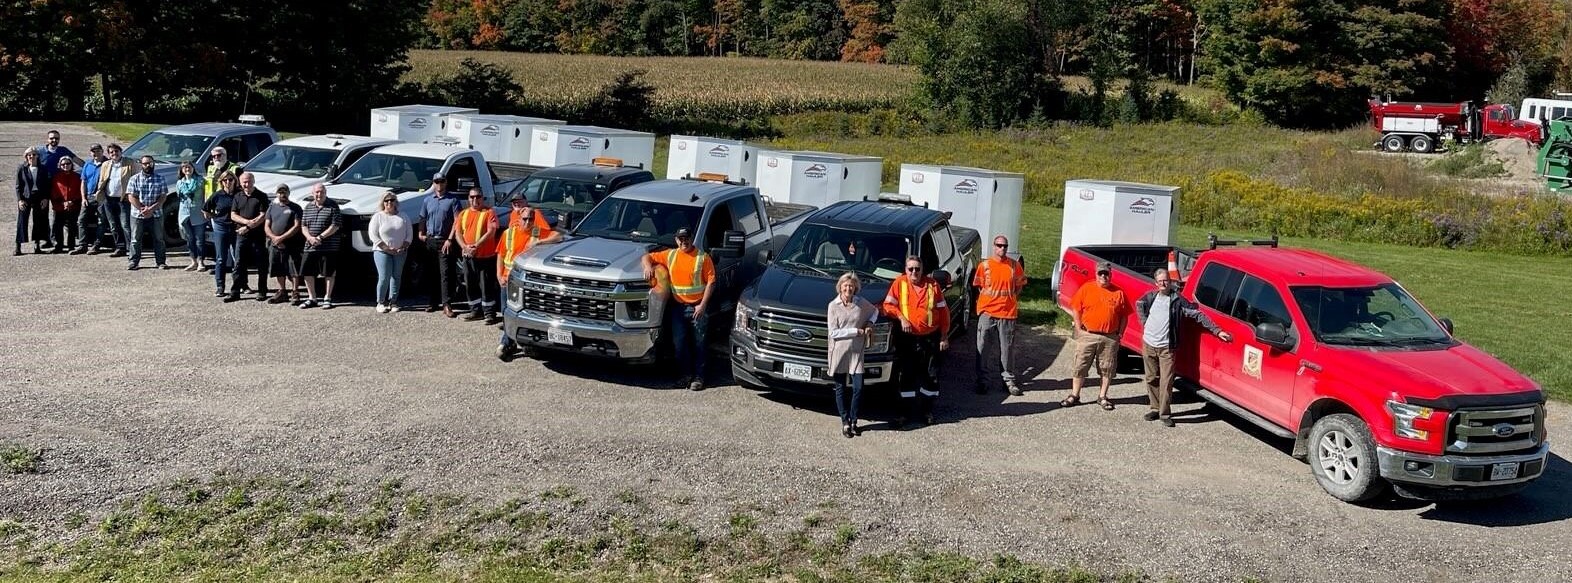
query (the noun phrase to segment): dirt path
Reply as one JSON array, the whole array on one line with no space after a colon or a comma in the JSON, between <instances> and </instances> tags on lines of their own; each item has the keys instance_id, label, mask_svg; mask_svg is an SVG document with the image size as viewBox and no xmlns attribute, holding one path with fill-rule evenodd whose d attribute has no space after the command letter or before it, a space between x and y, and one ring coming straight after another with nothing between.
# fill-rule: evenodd
<instances>
[{"instance_id":1,"label":"dirt path","mask_svg":"<svg viewBox=\"0 0 1572 583\"><path fill-rule=\"evenodd\" d=\"M332 311L304 311L250 302L223 305L211 297L210 277L178 271L125 271L123 262L104 257L28 256L0 260L0 439L46 448L44 474L0 477L0 517L54 525L73 509L99 515L115 502L178 479L228 471L267 476L301 476L368 484L401 476L408 487L497 499L565 484L605 499L625 489L644 493L657 512L721 529L729 512L742 506L762 509L766 527L789 530L827 499L862 530L854 550L870 552L923 544L985 556L999 551L1050 563L1077 562L1110 572L1125 568L1187 580L1364 581L1572 581L1572 495L1566 441L1557 442L1548 475L1525 494L1488 506L1439 507L1390 500L1369 508L1347 505L1324 495L1281 442L1188 403L1178 429L1140 421L1145 393L1128 377L1115 387L1116 412L1085 406L1061 410L1067 361L1060 337L1029 332L1023 352L1034 377L1024 398L969 393L971 353L963 346L946 365L940 425L909 432L882 431L885 412L873 406L874 430L852 441L842 438L829 403L764 395L727 385L700 393L652 389L656 371L567 362L498 362L492 355L496 330L422 313L376 314L364 300ZM44 133L40 124L0 124L0 149L32 143ZM1552 436L1572 436L1572 408L1556 404L1551 409ZM61 125L73 149L104 137ZM2 213L0 232L12 233L14 213Z\"/></svg>"}]
</instances>

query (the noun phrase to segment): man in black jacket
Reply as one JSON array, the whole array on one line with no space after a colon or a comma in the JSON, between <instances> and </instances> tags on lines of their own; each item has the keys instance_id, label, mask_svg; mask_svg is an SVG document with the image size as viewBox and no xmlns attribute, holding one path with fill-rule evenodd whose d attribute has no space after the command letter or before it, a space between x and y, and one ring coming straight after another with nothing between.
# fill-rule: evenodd
<instances>
[{"instance_id":1,"label":"man in black jacket","mask_svg":"<svg viewBox=\"0 0 1572 583\"><path fill-rule=\"evenodd\" d=\"M1136 302L1136 310L1143 327L1143 360L1145 372L1145 383L1148 390L1150 410L1144 417L1148 421L1160 419L1166 427L1175 427L1170 415L1170 398L1174 375L1174 353L1180 337L1179 331L1182 320L1189 317L1225 342L1231 342L1231 335L1223 331L1191 302L1182 297L1177 290L1177 282L1171 281L1166 269L1158 269L1154 275L1156 289L1145 294Z\"/></svg>"}]
</instances>

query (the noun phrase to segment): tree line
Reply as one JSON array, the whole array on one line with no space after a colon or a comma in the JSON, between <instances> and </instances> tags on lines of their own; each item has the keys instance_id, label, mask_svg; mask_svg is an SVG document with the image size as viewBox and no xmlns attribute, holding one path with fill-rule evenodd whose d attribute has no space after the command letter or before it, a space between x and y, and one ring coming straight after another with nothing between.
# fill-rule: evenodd
<instances>
[{"instance_id":1,"label":"tree line","mask_svg":"<svg viewBox=\"0 0 1572 583\"><path fill-rule=\"evenodd\" d=\"M421 47L617 55L738 56L911 64L924 76L915 102L930 112L972 127L1001 127L1036 119L1127 120L1165 119L1173 112L1175 95L1153 91L1158 81L1216 87L1233 103L1289 127L1338 127L1364 116L1363 100L1374 94L1430 100L1490 99L1510 103L1557 89L1572 90L1572 0L815 0L340 0L255 0L243 3L190 0L33 0L0 3L0 114L11 117L159 119L169 121L230 117L242 110L264 111L282 124L305 129L332 126L378 102L448 98L449 91L402 82L408 48ZM1090 87L1067 88L1064 78L1085 75Z\"/></svg>"}]
</instances>

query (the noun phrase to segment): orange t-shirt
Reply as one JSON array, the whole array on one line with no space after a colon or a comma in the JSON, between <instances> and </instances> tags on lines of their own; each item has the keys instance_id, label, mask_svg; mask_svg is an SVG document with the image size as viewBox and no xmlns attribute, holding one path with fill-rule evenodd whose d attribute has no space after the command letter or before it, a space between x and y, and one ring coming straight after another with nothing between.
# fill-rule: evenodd
<instances>
[{"instance_id":1,"label":"orange t-shirt","mask_svg":"<svg viewBox=\"0 0 1572 583\"><path fill-rule=\"evenodd\" d=\"M1083 284L1076 292L1070 302L1070 310L1079 316L1082 327L1091 332L1107 334L1119 330L1132 311L1122 290L1107 289L1093 280Z\"/></svg>"},{"instance_id":2,"label":"orange t-shirt","mask_svg":"<svg viewBox=\"0 0 1572 583\"><path fill-rule=\"evenodd\" d=\"M1019 262L1008 257L1002 260L991 256L976 268L972 286L978 288L977 305L977 313L1001 319L1016 319L1018 315L1018 295L1027 280L1023 267Z\"/></svg>"}]
</instances>

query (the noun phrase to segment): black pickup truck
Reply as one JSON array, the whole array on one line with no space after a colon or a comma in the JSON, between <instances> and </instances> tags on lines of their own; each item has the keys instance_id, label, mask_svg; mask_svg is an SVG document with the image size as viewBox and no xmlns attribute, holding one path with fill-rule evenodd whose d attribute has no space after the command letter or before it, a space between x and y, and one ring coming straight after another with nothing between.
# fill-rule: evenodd
<instances>
[{"instance_id":1,"label":"black pickup truck","mask_svg":"<svg viewBox=\"0 0 1572 583\"><path fill-rule=\"evenodd\" d=\"M969 279L980 259L980 237L976 230L950 225L949 214L900 201L842 201L815 212L803 221L764 273L740 294L730 339L730 357L734 378L745 387L820 393L833 385L826 371L828 343L826 312L838 277L849 271L858 274L862 283L861 295L876 306L882 303L892 281L901 274L907 255L918 255L929 272L947 277L946 302L950 307L952 336L971 323L973 300L969 291ZM892 322L881 318L865 357L865 382L871 385L892 381Z\"/></svg>"},{"instance_id":2,"label":"black pickup truck","mask_svg":"<svg viewBox=\"0 0 1572 583\"><path fill-rule=\"evenodd\" d=\"M534 208L557 213L562 222L558 225L559 229L566 230L577 224L595 205L612 193L624 187L654 180L655 176L649 170L628 166L608 166L596 164L571 164L542 169L532 174L501 199L505 202L521 192Z\"/></svg>"}]
</instances>

